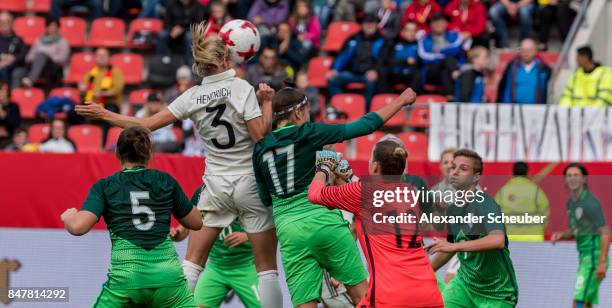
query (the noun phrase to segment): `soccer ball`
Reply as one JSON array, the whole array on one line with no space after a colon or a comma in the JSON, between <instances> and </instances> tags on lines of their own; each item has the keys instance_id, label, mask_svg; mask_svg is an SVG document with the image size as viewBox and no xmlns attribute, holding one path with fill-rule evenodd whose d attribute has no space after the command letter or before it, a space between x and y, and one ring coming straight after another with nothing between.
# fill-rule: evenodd
<instances>
[{"instance_id":1,"label":"soccer ball","mask_svg":"<svg viewBox=\"0 0 612 308\"><path fill-rule=\"evenodd\" d=\"M230 56L231 60L239 64L247 61L251 59L259 49L261 44L260 39L260 34L254 25L250 22L246 20L237 19L224 24L218 34L219 38L224 42L230 51Z\"/></svg>"}]
</instances>

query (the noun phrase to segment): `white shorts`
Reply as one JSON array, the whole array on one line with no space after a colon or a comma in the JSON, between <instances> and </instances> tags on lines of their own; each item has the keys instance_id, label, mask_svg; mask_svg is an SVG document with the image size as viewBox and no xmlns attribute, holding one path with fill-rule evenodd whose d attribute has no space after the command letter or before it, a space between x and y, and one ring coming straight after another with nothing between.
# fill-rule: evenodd
<instances>
[{"instance_id":1,"label":"white shorts","mask_svg":"<svg viewBox=\"0 0 612 308\"><path fill-rule=\"evenodd\" d=\"M451 259L448 264L448 267L446 271L447 274L451 274L456 275L461 264L456 254L451 258Z\"/></svg>"},{"instance_id":2,"label":"white shorts","mask_svg":"<svg viewBox=\"0 0 612 308\"><path fill-rule=\"evenodd\" d=\"M205 185L205 189L203 189L197 206L203 217L203 225L207 227L214 227L223 228L229 225L237 218L239 219L243 229L248 233L257 233L267 231L274 228L273 218L271 208L264 206L258 194L255 175L220 176L214 175L204 175L203 180Z\"/></svg>"}]
</instances>

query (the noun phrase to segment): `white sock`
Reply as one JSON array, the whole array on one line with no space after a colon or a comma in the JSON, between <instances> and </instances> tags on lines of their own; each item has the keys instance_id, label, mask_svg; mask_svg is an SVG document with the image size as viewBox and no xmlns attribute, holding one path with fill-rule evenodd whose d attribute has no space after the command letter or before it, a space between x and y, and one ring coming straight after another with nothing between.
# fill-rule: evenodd
<instances>
[{"instance_id":1,"label":"white sock","mask_svg":"<svg viewBox=\"0 0 612 308\"><path fill-rule=\"evenodd\" d=\"M259 290L261 305L262 307L271 308L282 308L283 304L282 292L281 291L278 279L278 274L277 270L270 270L264 271L258 273Z\"/></svg>"},{"instance_id":2,"label":"white sock","mask_svg":"<svg viewBox=\"0 0 612 308\"><path fill-rule=\"evenodd\" d=\"M191 292L194 292L200 273L203 271L203 267L196 264L192 262L187 260L183 260L182 267L184 274L185 275L187 280L188 286Z\"/></svg>"}]
</instances>

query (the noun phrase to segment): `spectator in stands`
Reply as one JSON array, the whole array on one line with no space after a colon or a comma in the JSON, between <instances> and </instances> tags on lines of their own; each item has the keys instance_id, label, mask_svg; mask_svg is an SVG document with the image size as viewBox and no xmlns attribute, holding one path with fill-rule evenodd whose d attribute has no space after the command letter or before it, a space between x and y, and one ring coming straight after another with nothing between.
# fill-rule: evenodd
<instances>
[{"instance_id":1,"label":"spectator in stands","mask_svg":"<svg viewBox=\"0 0 612 308\"><path fill-rule=\"evenodd\" d=\"M160 17L161 10L162 4L162 0L142 0L142 8L140 12L138 17L141 18L155 18L159 19Z\"/></svg>"},{"instance_id":2,"label":"spectator in stands","mask_svg":"<svg viewBox=\"0 0 612 308\"><path fill-rule=\"evenodd\" d=\"M0 80L0 147L4 147L11 139L13 135L15 130L19 127L21 121L20 112L19 106L15 103L10 101L10 89L7 82Z\"/></svg>"},{"instance_id":3,"label":"spectator in stands","mask_svg":"<svg viewBox=\"0 0 612 308\"><path fill-rule=\"evenodd\" d=\"M418 46L416 36L418 29L416 23L412 22L408 22L404 26L400 34L399 38L386 44L382 56L383 61L379 85L386 92L392 92L395 85L402 84L407 84L413 89L418 89L420 85L420 77L421 73L418 67Z\"/></svg>"},{"instance_id":4,"label":"spectator in stands","mask_svg":"<svg viewBox=\"0 0 612 308\"><path fill-rule=\"evenodd\" d=\"M210 24L210 29L208 35L217 34L225 23L229 22L232 19L228 12L225 4L221 1L217 0L214 0L209 3L210 16L208 20L209 26Z\"/></svg>"},{"instance_id":5,"label":"spectator in stands","mask_svg":"<svg viewBox=\"0 0 612 308\"><path fill-rule=\"evenodd\" d=\"M76 152L76 146L72 140L67 137L67 129L66 124L63 120L59 119L54 119L51 123L50 132L49 137L42 142L40 146L40 152L57 153L72 153Z\"/></svg>"},{"instance_id":6,"label":"spectator in stands","mask_svg":"<svg viewBox=\"0 0 612 308\"><path fill-rule=\"evenodd\" d=\"M369 14L364 17L362 24L362 31L348 40L332 65L332 69L328 72L327 77L330 98L342 92L342 87L347 84L357 82L365 84L366 111L369 111L371 100L374 95L379 74L377 70L381 61L381 55L384 43L384 39L378 33L378 19L375 15Z\"/></svg>"},{"instance_id":7,"label":"spectator in stands","mask_svg":"<svg viewBox=\"0 0 612 308\"><path fill-rule=\"evenodd\" d=\"M435 13L442 12L442 8L433 0L416 0L409 5L405 11L401 21L402 28L409 21L415 22L420 30L425 30L423 31L429 32L430 28L429 21L430 17L434 15Z\"/></svg>"},{"instance_id":8,"label":"spectator in stands","mask_svg":"<svg viewBox=\"0 0 612 308\"><path fill-rule=\"evenodd\" d=\"M23 64L27 50L27 49L22 39L13 32L13 20L12 15L7 12L1 12L0 15L0 80L10 82L11 75L14 68ZM15 83L12 87L17 87Z\"/></svg>"},{"instance_id":9,"label":"spectator in stands","mask_svg":"<svg viewBox=\"0 0 612 308\"><path fill-rule=\"evenodd\" d=\"M185 66L181 66L176 72L176 84L167 89L164 93L164 102L171 102L173 101L184 92L190 88L194 86L193 78L190 67Z\"/></svg>"},{"instance_id":10,"label":"spectator in stands","mask_svg":"<svg viewBox=\"0 0 612 308\"><path fill-rule=\"evenodd\" d=\"M294 11L292 15L289 19L289 24L293 33L297 36L297 40L302 43L304 50L310 53L311 50L318 50L320 43L321 27L318 18L312 13L309 0L297 0Z\"/></svg>"},{"instance_id":11,"label":"spectator in stands","mask_svg":"<svg viewBox=\"0 0 612 308\"><path fill-rule=\"evenodd\" d=\"M291 71L289 75L294 75L305 63L308 59L308 53L303 44L292 35L289 23L283 22L278 25L276 32L276 35L268 37L264 45L275 50L282 64L290 65Z\"/></svg>"},{"instance_id":12,"label":"spectator in stands","mask_svg":"<svg viewBox=\"0 0 612 308\"><path fill-rule=\"evenodd\" d=\"M63 10L69 9L76 6L81 6L86 7L89 11L89 19L93 20L102 16L102 1L98 0L51 0L51 15L55 18L59 18L63 16Z\"/></svg>"},{"instance_id":13,"label":"spectator in stands","mask_svg":"<svg viewBox=\"0 0 612 308\"><path fill-rule=\"evenodd\" d=\"M396 39L400 30L400 18L396 3L394 0L380 0L380 7L377 11L377 15L379 20L380 20L378 25L379 31L384 38L388 40L392 40Z\"/></svg>"},{"instance_id":14,"label":"spectator in stands","mask_svg":"<svg viewBox=\"0 0 612 308\"><path fill-rule=\"evenodd\" d=\"M296 78L296 88L303 92L306 96L309 102L310 110L310 118L314 120L319 118L321 110L325 106L321 106L319 96L319 92L317 88L309 84L307 72L303 70L297 73Z\"/></svg>"},{"instance_id":15,"label":"spectator in stands","mask_svg":"<svg viewBox=\"0 0 612 308\"><path fill-rule=\"evenodd\" d=\"M554 21L556 21L562 41L565 41L576 13L570 6L570 0L538 0L539 7L538 12L538 17L540 26L539 33L539 50L544 51L548 49L548 45L547 45L551 29Z\"/></svg>"},{"instance_id":16,"label":"spectator in stands","mask_svg":"<svg viewBox=\"0 0 612 308\"><path fill-rule=\"evenodd\" d=\"M331 21L341 21L354 22L356 21L355 6L351 1L347 0L313 0L313 10L314 14L318 19L320 24L323 29L327 28L327 27Z\"/></svg>"},{"instance_id":17,"label":"spectator in stands","mask_svg":"<svg viewBox=\"0 0 612 308\"><path fill-rule=\"evenodd\" d=\"M154 152L173 153L178 151L179 147L176 137L172 129L173 125L171 124L153 131L151 135ZM157 93L151 93L147 98L147 104L135 114L135 117L142 118L150 117L166 108L166 104L162 99L161 95Z\"/></svg>"},{"instance_id":18,"label":"spectator in stands","mask_svg":"<svg viewBox=\"0 0 612 308\"><path fill-rule=\"evenodd\" d=\"M287 20L289 13L289 4L288 0L255 0L249 11L247 18L257 27L262 37L270 35L275 28L282 22Z\"/></svg>"},{"instance_id":19,"label":"spectator in stands","mask_svg":"<svg viewBox=\"0 0 612 308\"><path fill-rule=\"evenodd\" d=\"M191 49L192 37L189 25L201 22L204 18L204 7L195 0L169 0L166 8L165 29L159 34L156 51L158 55L168 55L170 47L179 43L183 48L184 63L190 66L193 62Z\"/></svg>"},{"instance_id":20,"label":"spectator in stands","mask_svg":"<svg viewBox=\"0 0 612 308\"><path fill-rule=\"evenodd\" d=\"M459 32L448 30L448 17L441 13L435 13L430 20L431 32L421 38L418 42L418 55L424 66L425 83L430 84L437 85L442 87L441 93L446 96L450 102L454 99L453 77L458 75L459 64L464 61L462 52L463 40Z\"/></svg>"},{"instance_id":21,"label":"spectator in stands","mask_svg":"<svg viewBox=\"0 0 612 308\"><path fill-rule=\"evenodd\" d=\"M481 103L486 101L485 96L485 72L489 66L489 54L487 49L482 46L474 46L468 53L468 57L470 64L462 68L455 86L455 97L457 102Z\"/></svg>"},{"instance_id":22,"label":"spectator in stands","mask_svg":"<svg viewBox=\"0 0 612 308\"><path fill-rule=\"evenodd\" d=\"M106 109L118 113L121 106L124 83L123 73L117 68L112 66L110 60L110 52L105 48L97 48L95 55L95 65L84 78L78 87L83 96L83 100L93 102L104 105Z\"/></svg>"},{"instance_id":23,"label":"spectator in stands","mask_svg":"<svg viewBox=\"0 0 612 308\"><path fill-rule=\"evenodd\" d=\"M67 64L70 54L70 46L64 37L59 33L60 25L59 20L52 17L46 18L46 29L44 34L34 42L26 56L25 61L29 69L26 74L25 68L15 70L14 77L22 77L21 82L23 86L30 87L44 79L52 88L61 85L63 73L63 67Z\"/></svg>"},{"instance_id":24,"label":"spectator in stands","mask_svg":"<svg viewBox=\"0 0 612 308\"><path fill-rule=\"evenodd\" d=\"M261 83L265 83L276 90L280 89L284 86L284 82L288 77L286 69L279 61L275 48L265 47L264 48L259 58L259 63L248 66L247 76L247 80L250 84L255 86Z\"/></svg>"},{"instance_id":25,"label":"spectator in stands","mask_svg":"<svg viewBox=\"0 0 612 308\"><path fill-rule=\"evenodd\" d=\"M537 58L537 46L533 39L528 38L521 41L519 49L519 56L510 62L507 66L498 87L498 102L509 103L531 104L538 103L546 103L547 95L547 86L551 71L547 64Z\"/></svg>"},{"instance_id":26,"label":"spectator in stands","mask_svg":"<svg viewBox=\"0 0 612 308\"><path fill-rule=\"evenodd\" d=\"M490 19L494 26L497 40L500 47L505 48L509 48L509 41L506 20L506 15L510 15L512 17L516 17L518 14L520 27L520 40L529 37L532 28L534 16L534 12L536 5L533 0L501 0L490 7L489 12Z\"/></svg>"},{"instance_id":27,"label":"spectator in stands","mask_svg":"<svg viewBox=\"0 0 612 308\"><path fill-rule=\"evenodd\" d=\"M462 35L464 40L471 39L474 45L489 47L489 36L487 30L487 21L486 6L478 0L454 0L445 7L445 14L450 17L449 29L459 31Z\"/></svg>"},{"instance_id":28,"label":"spectator in stands","mask_svg":"<svg viewBox=\"0 0 612 308\"><path fill-rule=\"evenodd\" d=\"M579 67L572 75L569 79L560 102L564 106L568 107L581 106L594 106L607 107L612 105L612 69L594 61L594 56L591 47L587 46L578 48L576 61Z\"/></svg>"},{"instance_id":29,"label":"spectator in stands","mask_svg":"<svg viewBox=\"0 0 612 308\"><path fill-rule=\"evenodd\" d=\"M12 143L9 144L3 147L3 151L20 152L29 152L36 151L35 147L30 144L28 140L28 133L25 129L21 128L16 128L12 137Z\"/></svg>"}]
</instances>

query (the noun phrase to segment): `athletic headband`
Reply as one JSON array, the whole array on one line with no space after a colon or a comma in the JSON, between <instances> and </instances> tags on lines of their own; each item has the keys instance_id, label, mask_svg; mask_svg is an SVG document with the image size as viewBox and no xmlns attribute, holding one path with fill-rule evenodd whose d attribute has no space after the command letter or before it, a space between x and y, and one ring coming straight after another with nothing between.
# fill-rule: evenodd
<instances>
[{"instance_id":1,"label":"athletic headband","mask_svg":"<svg viewBox=\"0 0 612 308\"><path fill-rule=\"evenodd\" d=\"M284 115L300 108L304 106L308 101L307 97L305 96L303 100L297 104L288 108L284 110L279 111L274 113L275 116L279 116Z\"/></svg>"}]
</instances>

